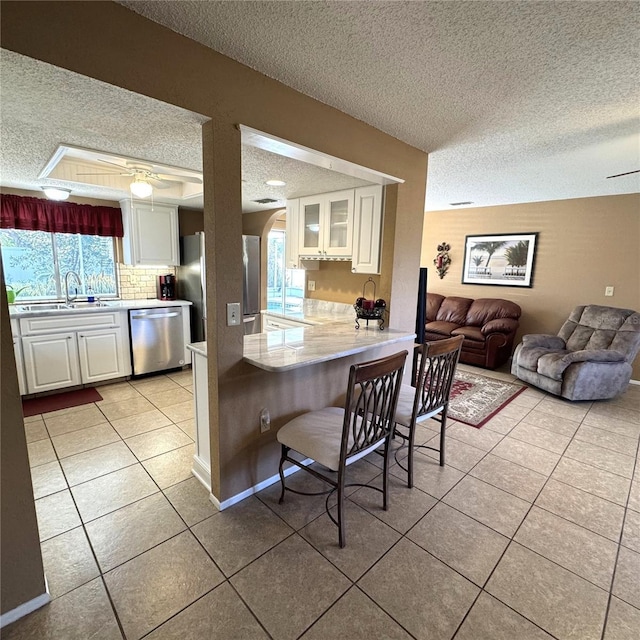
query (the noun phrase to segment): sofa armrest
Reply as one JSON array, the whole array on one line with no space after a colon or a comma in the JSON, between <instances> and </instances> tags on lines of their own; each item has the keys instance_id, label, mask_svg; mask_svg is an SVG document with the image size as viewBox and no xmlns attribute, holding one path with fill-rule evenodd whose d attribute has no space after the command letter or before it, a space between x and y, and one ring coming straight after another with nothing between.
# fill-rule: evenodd
<instances>
[{"instance_id":1,"label":"sofa armrest","mask_svg":"<svg viewBox=\"0 0 640 640\"><path fill-rule=\"evenodd\" d=\"M612 349L600 349L596 350L580 350L571 352L565 355L561 360L566 363L583 362L612 362L612 363L625 361L625 356L621 353Z\"/></svg>"},{"instance_id":2,"label":"sofa armrest","mask_svg":"<svg viewBox=\"0 0 640 640\"><path fill-rule=\"evenodd\" d=\"M530 334L523 336L522 342L524 347L541 347L549 349L554 349L563 350L567 347L564 339L556 335L542 334Z\"/></svg>"},{"instance_id":3,"label":"sofa armrest","mask_svg":"<svg viewBox=\"0 0 640 640\"><path fill-rule=\"evenodd\" d=\"M507 334L516 331L519 325L518 321L511 318L497 318L489 321L481 327L481 331L484 336L486 336L492 333L503 333Z\"/></svg>"}]
</instances>

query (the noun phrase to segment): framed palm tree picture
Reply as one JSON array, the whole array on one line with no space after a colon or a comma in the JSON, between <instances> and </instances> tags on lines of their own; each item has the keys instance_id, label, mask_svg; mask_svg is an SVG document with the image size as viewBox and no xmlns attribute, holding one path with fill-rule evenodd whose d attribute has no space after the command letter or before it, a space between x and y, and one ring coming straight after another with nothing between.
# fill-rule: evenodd
<instances>
[{"instance_id":1,"label":"framed palm tree picture","mask_svg":"<svg viewBox=\"0 0 640 640\"><path fill-rule=\"evenodd\" d=\"M472 236L466 236L464 260L462 279L462 284L475 284L526 287L532 287L533 272L535 257L535 250L538 233L522 233L518 234L503 234Z\"/></svg>"}]
</instances>

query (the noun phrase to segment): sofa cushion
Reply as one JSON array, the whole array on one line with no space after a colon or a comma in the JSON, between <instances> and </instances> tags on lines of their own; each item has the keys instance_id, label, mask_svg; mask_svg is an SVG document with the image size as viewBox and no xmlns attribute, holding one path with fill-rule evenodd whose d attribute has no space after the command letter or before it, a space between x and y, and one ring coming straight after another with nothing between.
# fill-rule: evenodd
<instances>
[{"instance_id":1,"label":"sofa cushion","mask_svg":"<svg viewBox=\"0 0 640 640\"><path fill-rule=\"evenodd\" d=\"M457 336L461 335L467 340L475 341L484 343L485 339L483 333L479 327L469 326L466 326L455 329L451 333L452 336Z\"/></svg>"},{"instance_id":2,"label":"sofa cushion","mask_svg":"<svg viewBox=\"0 0 640 640\"><path fill-rule=\"evenodd\" d=\"M459 325L452 322L437 321L427 323L425 328L426 332L436 334L443 336L450 337L453 331L459 328Z\"/></svg>"},{"instance_id":3,"label":"sofa cushion","mask_svg":"<svg viewBox=\"0 0 640 640\"><path fill-rule=\"evenodd\" d=\"M540 346L541 347L524 347L519 351L518 362L519 366L534 372L539 372L539 361L543 356L560 354L560 358L569 351L549 348Z\"/></svg>"},{"instance_id":4,"label":"sofa cushion","mask_svg":"<svg viewBox=\"0 0 640 640\"><path fill-rule=\"evenodd\" d=\"M484 299L480 298L472 302L467 313L466 320L463 324L473 326L482 326L491 320L505 318L510 318L517 320L521 314L521 310L520 306L508 300L493 298Z\"/></svg>"},{"instance_id":5,"label":"sofa cushion","mask_svg":"<svg viewBox=\"0 0 640 640\"><path fill-rule=\"evenodd\" d=\"M427 296L426 312L426 316L427 322L435 321L439 309L445 296L438 294L432 293L428 293Z\"/></svg>"},{"instance_id":6,"label":"sofa cushion","mask_svg":"<svg viewBox=\"0 0 640 640\"><path fill-rule=\"evenodd\" d=\"M494 333L501 333L508 334L516 331L519 325L519 321L511 318L498 318L489 321L481 327L481 331L484 336Z\"/></svg>"},{"instance_id":7,"label":"sofa cushion","mask_svg":"<svg viewBox=\"0 0 640 640\"><path fill-rule=\"evenodd\" d=\"M472 299L457 297L447 297L442 302L436 316L436 321L453 323L459 326L463 326L470 323L466 323L467 312L473 301Z\"/></svg>"},{"instance_id":8,"label":"sofa cushion","mask_svg":"<svg viewBox=\"0 0 640 640\"><path fill-rule=\"evenodd\" d=\"M562 380L564 372L571 364L581 362L616 363L625 361L624 355L614 350L608 349L597 350L561 351L540 357L538 364L538 373L556 380Z\"/></svg>"}]
</instances>

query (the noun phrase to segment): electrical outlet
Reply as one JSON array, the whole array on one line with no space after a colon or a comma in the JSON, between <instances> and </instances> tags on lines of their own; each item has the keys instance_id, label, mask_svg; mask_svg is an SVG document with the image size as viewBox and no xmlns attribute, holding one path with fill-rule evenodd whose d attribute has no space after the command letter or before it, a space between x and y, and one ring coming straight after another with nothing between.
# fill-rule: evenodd
<instances>
[{"instance_id":1,"label":"electrical outlet","mask_svg":"<svg viewBox=\"0 0 640 640\"><path fill-rule=\"evenodd\" d=\"M307 284L308 290L309 291L315 291L316 287L314 286L316 285L315 281L311 280L309 280Z\"/></svg>"},{"instance_id":2,"label":"electrical outlet","mask_svg":"<svg viewBox=\"0 0 640 640\"><path fill-rule=\"evenodd\" d=\"M241 324L240 309L240 303L227 303L227 326L237 326Z\"/></svg>"},{"instance_id":3,"label":"electrical outlet","mask_svg":"<svg viewBox=\"0 0 640 640\"><path fill-rule=\"evenodd\" d=\"M610 297L614 296L614 287L612 286L606 286L605 291L605 296Z\"/></svg>"},{"instance_id":4,"label":"electrical outlet","mask_svg":"<svg viewBox=\"0 0 640 640\"><path fill-rule=\"evenodd\" d=\"M268 409L264 408L260 413L260 432L262 433L266 432L270 430L270 415Z\"/></svg>"}]
</instances>

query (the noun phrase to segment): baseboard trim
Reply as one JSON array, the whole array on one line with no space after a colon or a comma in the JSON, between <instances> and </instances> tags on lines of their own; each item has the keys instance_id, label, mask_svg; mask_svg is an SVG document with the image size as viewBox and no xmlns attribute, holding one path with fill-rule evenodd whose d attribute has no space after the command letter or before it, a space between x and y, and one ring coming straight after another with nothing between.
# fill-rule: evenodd
<instances>
[{"instance_id":1,"label":"baseboard trim","mask_svg":"<svg viewBox=\"0 0 640 640\"><path fill-rule=\"evenodd\" d=\"M0 629L8 625L29 614L47 604L51 601L51 598L47 588L46 592L24 603L0 616Z\"/></svg>"},{"instance_id":2,"label":"baseboard trim","mask_svg":"<svg viewBox=\"0 0 640 640\"><path fill-rule=\"evenodd\" d=\"M637 380L631 379L629 383L629 384L636 385L640 385L640 380Z\"/></svg>"},{"instance_id":3,"label":"baseboard trim","mask_svg":"<svg viewBox=\"0 0 640 640\"><path fill-rule=\"evenodd\" d=\"M193 460L192 475L196 477L210 493L211 489L211 474L210 469L203 460L201 460L197 455L193 455Z\"/></svg>"},{"instance_id":4,"label":"baseboard trim","mask_svg":"<svg viewBox=\"0 0 640 640\"><path fill-rule=\"evenodd\" d=\"M275 483L281 479L278 473L238 494L228 499L221 502L212 494L210 494L210 500L218 510L223 510L236 504ZM298 466L292 466L284 471L284 476L287 477L300 470ZM305 466L313 463L312 459L308 458L300 463Z\"/></svg>"}]
</instances>

